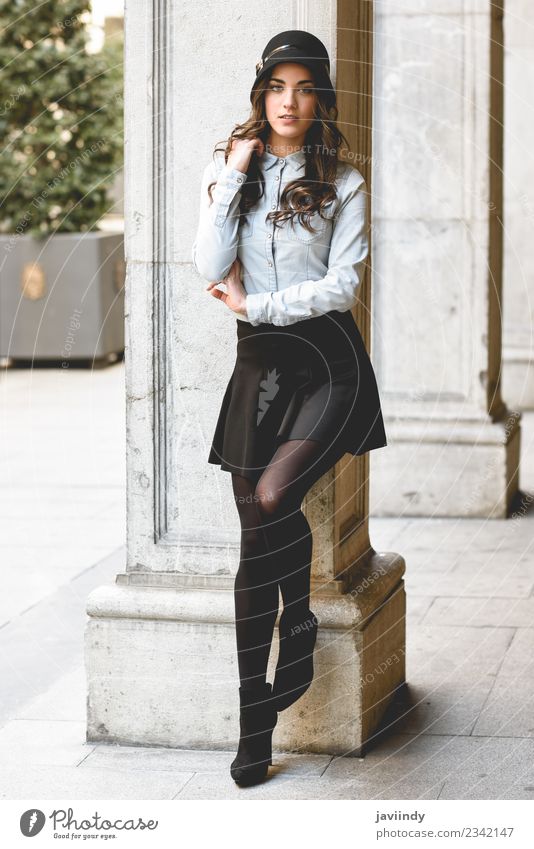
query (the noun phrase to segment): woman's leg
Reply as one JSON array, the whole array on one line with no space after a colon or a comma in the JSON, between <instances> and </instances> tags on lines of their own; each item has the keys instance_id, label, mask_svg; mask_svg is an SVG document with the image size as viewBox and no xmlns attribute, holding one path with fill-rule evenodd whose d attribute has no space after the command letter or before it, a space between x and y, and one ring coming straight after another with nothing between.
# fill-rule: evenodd
<instances>
[{"instance_id":1,"label":"woman's leg","mask_svg":"<svg viewBox=\"0 0 534 849\"><path fill-rule=\"evenodd\" d=\"M278 613L279 590L276 576L273 572L261 517L258 510L258 502L253 481L233 473L232 480L234 495L241 523L241 537L240 560L234 586L236 633L239 675L241 687L251 689L265 683L267 666L275 623Z\"/></svg>"},{"instance_id":2,"label":"woman's leg","mask_svg":"<svg viewBox=\"0 0 534 849\"><path fill-rule=\"evenodd\" d=\"M312 551L312 536L310 526L301 508L302 500L312 485L347 452L334 442L329 446L320 441L308 439L296 440L285 441L279 446L258 482L255 492L272 562L278 578L284 606L288 619L296 622L309 611L310 578Z\"/></svg>"},{"instance_id":3,"label":"woman's leg","mask_svg":"<svg viewBox=\"0 0 534 849\"><path fill-rule=\"evenodd\" d=\"M300 506L306 492L345 452L334 444L328 448L321 442L314 440L290 440L279 446L257 484L240 475L232 474L233 491L241 523L240 561L234 584L236 635L239 674L242 687L252 688L265 682L267 666L278 608L278 584L282 593L284 608L296 616L308 614L312 544L311 530Z\"/></svg>"}]
</instances>

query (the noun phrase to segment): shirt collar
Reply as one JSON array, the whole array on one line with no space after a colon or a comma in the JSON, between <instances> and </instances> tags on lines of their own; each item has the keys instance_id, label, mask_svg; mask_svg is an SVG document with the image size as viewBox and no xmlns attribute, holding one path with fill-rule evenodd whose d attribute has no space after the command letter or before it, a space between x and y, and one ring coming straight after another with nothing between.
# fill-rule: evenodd
<instances>
[{"instance_id":1,"label":"shirt collar","mask_svg":"<svg viewBox=\"0 0 534 849\"><path fill-rule=\"evenodd\" d=\"M305 152L302 150L298 150L284 157L279 157L272 153L265 150L263 154L259 159L262 164L263 170L267 170L273 167L281 158L294 170L299 170L304 167L306 159Z\"/></svg>"}]
</instances>

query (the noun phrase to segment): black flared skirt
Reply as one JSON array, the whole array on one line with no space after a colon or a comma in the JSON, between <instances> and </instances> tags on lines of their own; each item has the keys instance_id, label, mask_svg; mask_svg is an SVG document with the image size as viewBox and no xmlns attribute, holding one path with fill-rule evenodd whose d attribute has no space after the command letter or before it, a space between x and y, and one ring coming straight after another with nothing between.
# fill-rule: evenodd
<instances>
[{"instance_id":1,"label":"black flared skirt","mask_svg":"<svg viewBox=\"0 0 534 849\"><path fill-rule=\"evenodd\" d=\"M336 443L352 454L361 454L387 445L379 395L373 368L358 327L351 312L332 311L321 316L282 326L264 323L255 326L237 318L237 354L234 368L224 394L207 462L257 481L281 442L292 439L315 439L325 443L325 447Z\"/></svg>"}]
</instances>

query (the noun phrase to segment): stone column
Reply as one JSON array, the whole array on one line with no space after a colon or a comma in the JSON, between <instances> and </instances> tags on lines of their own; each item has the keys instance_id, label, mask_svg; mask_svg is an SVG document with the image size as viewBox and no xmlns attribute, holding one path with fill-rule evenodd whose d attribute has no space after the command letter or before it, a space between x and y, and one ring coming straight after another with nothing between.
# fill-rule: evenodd
<instances>
[{"instance_id":1,"label":"stone column","mask_svg":"<svg viewBox=\"0 0 534 849\"><path fill-rule=\"evenodd\" d=\"M281 27L306 29L322 37L338 61L344 127L354 147L370 155L371 3L341 3L337 30L335 3L299 4L299 15L287 19L285 3L229 3L222 18L215 2L203 7L202 22L196 8L163 2L126 7L126 69L127 449L128 478L127 567L113 585L100 587L89 596L86 641L88 688L88 740L213 749L235 749L238 737L238 680L235 638L233 585L239 557L239 523L228 473L207 464L208 449L225 386L235 359L235 317L205 293L205 285L190 265L190 251L196 227L201 173L216 141L227 137L233 124L246 116L255 63L266 41ZM360 754L404 678L405 623L404 560L394 553L375 553L368 537L368 460L348 455L307 494L305 508L314 532L313 609L320 621L314 682L303 698L282 714L272 743L276 749ZM363 332L368 335L369 281L365 283L359 315ZM276 628L267 680L272 680L278 650ZM221 44L241 43L242 51L220 50Z\"/></svg>"},{"instance_id":2,"label":"stone column","mask_svg":"<svg viewBox=\"0 0 534 849\"><path fill-rule=\"evenodd\" d=\"M390 449L372 456L372 512L377 515L505 517L518 486L520 415L507 410L500 393L502 252L502 139L503 89L502 3L483 0L377 0L375 7L376 40L374 137L374 252L373 256L374 358L383 395Z\"/></svg>"},{"instance_id":3,"label":"stone column","mask_svg":"<svg viewBox=\"0 0 534 849\"><path fill-rule=\"evenodd\" d=\"M506 0L504 23L505 61L504 69L505 91L504 148L504 216L505 228L504 251L503 336L503 395L507 403L515 409L534 409L534 159L532 152L534 141L534 123L532 119L534 108L534 37L530 20L533 5L526 0Z\"/></svg>"}]
</instances>

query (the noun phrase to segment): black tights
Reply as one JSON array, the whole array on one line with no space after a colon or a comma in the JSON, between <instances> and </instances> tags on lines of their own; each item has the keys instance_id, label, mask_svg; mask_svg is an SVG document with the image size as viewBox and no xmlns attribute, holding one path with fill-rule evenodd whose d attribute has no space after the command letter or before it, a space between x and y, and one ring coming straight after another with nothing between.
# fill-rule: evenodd
<instances>
[{"instance_id":1,"label":"black tights","mask_svg":"<svg viewBox=\"0 0 534 849\"><path fill-rule=\"evenodd\" d=\"M241 687L252 687L265 682L268 661L275 622L278 614L278 594L280 586L284 608L292 620L308 614L312 549L312 536L309 524L300 506L308 489L346 452L334 443L327 448L324 443L311 439L288 440L278 447L257 483L243 476L232 473L233 490L241 525L241 539L240 560L234 587L237 652Z\"/></svg>"}]
</instances>

